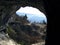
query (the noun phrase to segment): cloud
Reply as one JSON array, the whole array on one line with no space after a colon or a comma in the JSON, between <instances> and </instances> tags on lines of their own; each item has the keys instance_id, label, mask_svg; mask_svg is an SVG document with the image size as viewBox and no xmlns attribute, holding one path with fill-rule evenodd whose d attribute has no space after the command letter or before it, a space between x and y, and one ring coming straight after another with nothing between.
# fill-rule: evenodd
<instances>
[{"instance_id":1,"label":"cloud","mask_svg":"<svg viewBox=\"0 0 60 45\"><path fill-rule=\"evenodd\" d=\"M30 14L41 17L45 17L45 14L40 11L39 9L33 7L25 6L27 7L22 7L18 10L16 12L17 14L20 13Z\"/></svg>"},{"instance_id":2,"label":"cloud","mask_svg":"<svg viewBox=\"0 0 60 45\"><path fill-rule=\"evenodd\" d=\"M47 21L45 14L38 9L33 7L25 6L27 7L22 7L18 10L16 12L17 15L21 16L25 16L25 14L26 14L29 20L33 22L34 21L40 22L39 21L39 20L42 21L44 20ZM40 18L39 19L39 17L40 17ZM42 17L44 18L41 18ZM34 19L36 20L33 20Z\"/></svg>"}]
</instances>

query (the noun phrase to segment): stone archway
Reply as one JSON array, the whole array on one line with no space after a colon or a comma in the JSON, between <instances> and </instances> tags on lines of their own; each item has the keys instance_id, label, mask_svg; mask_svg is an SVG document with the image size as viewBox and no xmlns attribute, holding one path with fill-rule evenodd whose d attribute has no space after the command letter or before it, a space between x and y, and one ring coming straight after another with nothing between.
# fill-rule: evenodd
<instances>
[{"instance_id":1,"label":"stone archway","mask_svg":"<svg viewBox=\"0 0 60 45\"><path fill-rule=\"evenodd\" d=\"M2 22L4 21L4 23L1 24L5 24L8 20L16 12L16 10L18 10L22 6L24 7L24 6L32 6L38 8L41 11L46 14L44 7L43 7L43 1L41 0L39 1L39 0L33 2L33 0L30 1L27 1L27 0L24 1L22 0L19 1L19 0L12 0L12 1L8 1L8 0L6 1L6 0L4 1L2 0L2 1L0 1L1 3L0 3L0 15L2 15ZM8 16L7 16L8 15ZM7 17L7 18L6 17ZM1 22L1 21L0 22Z\"/></svg>"}]
</instances>

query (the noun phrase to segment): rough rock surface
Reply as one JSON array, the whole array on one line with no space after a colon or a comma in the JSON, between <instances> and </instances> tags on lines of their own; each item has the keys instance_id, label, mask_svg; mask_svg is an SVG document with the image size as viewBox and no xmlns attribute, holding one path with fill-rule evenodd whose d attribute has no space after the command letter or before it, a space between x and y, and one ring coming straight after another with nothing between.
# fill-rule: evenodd
<instances>
[{"instance_id":1,"label":"rough rock surface","mask_svg":"<svg viewBox=\"0 0 60 45\"><path fill-rule=\"evenodd\" d=\"M18 45L15 41L10 38L9 38L8 34L6 34L3 32L4 33L0 32L0 45ZM19 43L19 45L20 45L20 44Z\"/></svg>"},{"instance_id":2,"label":"rough rock surface","mask_svg":"<svg viewBox=\"0 0 60 45\"><path fill-rule=\"evenodd\" d=\"M9 38L8 34L2 33L0 33L0 45L22 45L15 42L15 41L10 38ZM34 44L31 45L44 45L45 44L45 40L44 42L41 42Z\"/></svg>"}]
</instances>

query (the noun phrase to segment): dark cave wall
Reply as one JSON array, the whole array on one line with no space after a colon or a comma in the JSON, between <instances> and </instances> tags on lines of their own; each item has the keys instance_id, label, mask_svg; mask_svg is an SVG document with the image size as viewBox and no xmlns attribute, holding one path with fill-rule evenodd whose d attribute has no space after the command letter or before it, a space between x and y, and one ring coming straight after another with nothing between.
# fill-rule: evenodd
<instances>
[{"instance_id":1,"label":"dark cave wall","mask_svg":"<svg viewBox=\"0 0 60 45\"><path fill-rule=\"evenodd\" d=\"M3 25L8 22L9 18L13 15L15 15L15 12L22 6L23 7L27 6L31 6L37 8L41 11L46 14L44 7L43 0L1 0L0 3L0 14L1 20L0 21L1 23L0 24L4 24Z\"/></svg>"},{"instance_id":2,"label":"dark cave wall","mask_svg":"<svg viewBox=\"0 0 60 45\"><path fill-rule=\"evenodd\" d=\"M23 6L32 6L37 8L42 11L42 12L46 14L44 7L43 0L1 0L0 3L1 6L10 6L13 7L11 6L16 5L19 7L18 10L21 6L25 7ZM19 5L20 6L18 6L18 5Z\"/></svg>"}]
</instances>

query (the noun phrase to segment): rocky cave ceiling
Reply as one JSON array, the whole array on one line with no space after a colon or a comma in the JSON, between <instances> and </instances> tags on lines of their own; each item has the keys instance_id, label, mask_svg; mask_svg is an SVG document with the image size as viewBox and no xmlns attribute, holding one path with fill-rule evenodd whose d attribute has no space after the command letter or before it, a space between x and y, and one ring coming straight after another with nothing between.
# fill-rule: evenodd
<instances>
[{"instance_id":1,"label":"rocky cave ceiling","mask_svg":"<svg viewBox=\"0 0 60 45\"><path fill-rule=\"evenodd\" d=\"M7 10L9 10L9 8L12 8L13 7L13 8L16 7L16 10L19 9L21 6L25 7L24 6L32 6L37 8L40 10L44 13L46 14L45 9L44 9L43 0L0 0L0 10L2 10L2 8L6 8L9 7ZM11 9L10 9L11 10Z\"/></svg>"}]
</instances>

